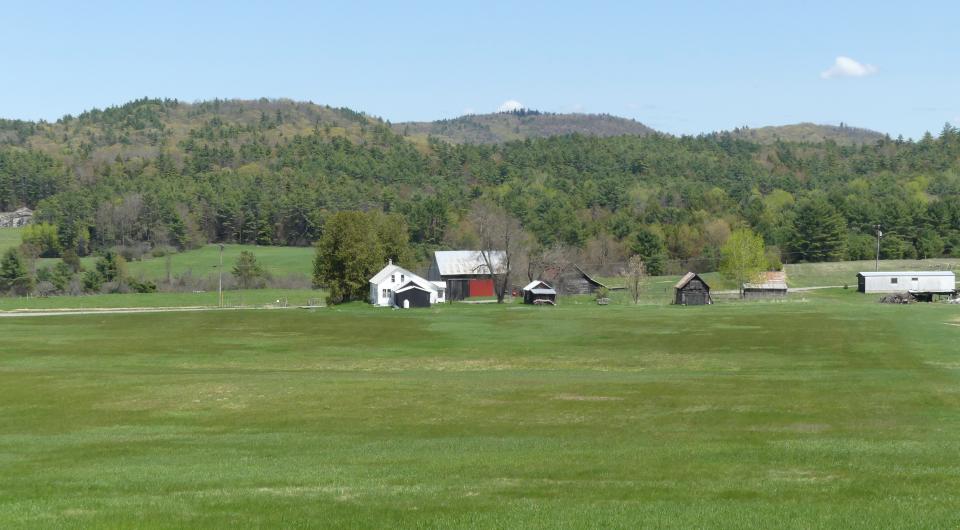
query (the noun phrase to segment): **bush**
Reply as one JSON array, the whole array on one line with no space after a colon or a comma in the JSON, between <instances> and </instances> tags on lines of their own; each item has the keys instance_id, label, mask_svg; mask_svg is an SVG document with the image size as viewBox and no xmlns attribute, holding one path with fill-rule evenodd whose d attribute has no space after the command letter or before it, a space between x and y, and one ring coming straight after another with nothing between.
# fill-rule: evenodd
<instances>
[{"instance_id":1,"label":"bush","mask_svg":"<svg viewBox=\"0 0 960 530\"><path fill-rule=\"evenodd\" d=\"M129 287L133 292L140 293L155 293L157 290L157 286L155 282L148 280L139 280L131 278L127 280Z\"/></svg>"}]
</instances>

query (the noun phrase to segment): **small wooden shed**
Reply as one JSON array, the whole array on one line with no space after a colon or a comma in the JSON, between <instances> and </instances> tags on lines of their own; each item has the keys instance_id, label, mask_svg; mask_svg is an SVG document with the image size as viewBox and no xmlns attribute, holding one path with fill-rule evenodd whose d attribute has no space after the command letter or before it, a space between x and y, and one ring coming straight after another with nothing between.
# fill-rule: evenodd
<instances>
[{"instance_id":1,"label":"small wooden shed","mask_svg":"<svg viewBox=\"0 0 960 530\"><path fill-rule=\"evenodd\" d=\"M674 304L679 305L708 305L712 304L709 285L697 274L693 272L688 272L679 280L675 286L675 297Z\"/></svg>"},{"instance_id":2,"label":"small wooden shed","mask_svg":"<svg viewBox=\"0 0 960 530\"><path fill-rule=\"evenodd\" d=\"M540 304L545 303L556 304L557 291L545 282L537 280L530 283L523 288L524 304Z\"/></svg>"},{"instance_id":3,"label":"small wooden shed","mask_svg":"<svg viewBox=\"0 0 960 530\"><path fill-rule=\"evenodd\" d=\"M431 307L431 292L414 282L410 281L394 292L394 304L398 307L404 309L422 307Z\"/></svg>"}]
</instances>

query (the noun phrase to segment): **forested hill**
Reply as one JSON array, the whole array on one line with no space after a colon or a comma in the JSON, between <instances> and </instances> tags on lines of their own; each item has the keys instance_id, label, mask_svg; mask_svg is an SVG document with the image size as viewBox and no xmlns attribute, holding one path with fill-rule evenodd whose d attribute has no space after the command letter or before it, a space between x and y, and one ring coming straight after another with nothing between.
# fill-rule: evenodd
<instances>
[{"instance_id":1,"label":"forested hill","mask_svg":"<svg viewBox=\"0 0 960 530\"><path fill-rule=\"evenodd\" d=\"M603 114L557 114L526 110L485 114L472 114L452 119L429 122L406 122L393 125L394 131L402 135L417 138L433 137L453 143L492 144L510 141L573 134L602 137L626 135L647 135L656 131L634 120Z\"/></svg>"},{"instance_id":2,"label":"forested hill","mask_svg":"<svg viewBox=\"0 0 960 530\"><path fill-rule=\"evenodd\" d=\"M475 231L467 213L480 201L497 203L518 220L541 248L565 247L587 265L617 262L634 253L642 255L653 273L668 267L708 270L716 266L720 246L733 229L746 225L762 235L774 255L788 261L872 258L875 222L884 225L883 257L960 256L960 132L949 126L916 142L887 139L855 146L781 141L765 144L738 139L734 134L675 137L656 133L605 137L574 134L492 144L452 144L433 138L406 137L385 122L351 110L287 101L214 101L194 104L147 99L65 118L53 123L0 121L0 212L27 206L37 210L35 220L51 224L58 240L44 240L45 256L71 250L84 254L114 247L192 246L215 241L304 246L320 238L329 215L341 209L392 212L422 257L431 248L475 245Z\"/></svg>"},{"instance_id":3,"label":"forested hill","mask_svg":"<svg viewBox=\"0 0 960 530\"><path fill-rule=\"evenodd\" d=\"M855 145L872 144L886 138L885 134L872 130L848 126L842 123L838 126L806 123L754 128L745 127L735 129L729 133L737 138L763 144L772 144L779 141L801 143L821 143L827 141L832 141L839 145Z\"/></svg>"}]
</instances>

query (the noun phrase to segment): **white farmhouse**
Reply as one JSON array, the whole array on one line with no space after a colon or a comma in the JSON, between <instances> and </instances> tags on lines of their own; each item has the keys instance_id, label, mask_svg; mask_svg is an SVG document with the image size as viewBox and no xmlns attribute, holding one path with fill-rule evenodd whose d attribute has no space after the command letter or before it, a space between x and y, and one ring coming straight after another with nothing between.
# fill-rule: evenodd
<instances>
[{"instance_id":1,"label":"white farmhouse","mask_svg":"<svg viewBox=\"0 0 960 530\"><path fill-rule=\"evenodd\" d=\"M864 293L878 293L901 292L941 294L948 294L956 291L955 274L951 271L894 271L890 272L858 272L858 291Z\"/></svg>"},{"instance_id":2,"label":"white farmhouse","mask_svg":"<svg viewBox=\"0 0 960 530\"><path fill-rule=\"evenodd\" d=\"M445 282L439 281L431 282L397 265L391 262L369 280L370 288L370 303L375 306L386 307L411 307L410 300L414 302L414 307L424 305L417 301L420 297L406 297L398 303L397 292L406 293L412 290L424 295L423 302L427 301L427 295L430 304L441 303L445 302Z\"/></svg>"}]
</instances>

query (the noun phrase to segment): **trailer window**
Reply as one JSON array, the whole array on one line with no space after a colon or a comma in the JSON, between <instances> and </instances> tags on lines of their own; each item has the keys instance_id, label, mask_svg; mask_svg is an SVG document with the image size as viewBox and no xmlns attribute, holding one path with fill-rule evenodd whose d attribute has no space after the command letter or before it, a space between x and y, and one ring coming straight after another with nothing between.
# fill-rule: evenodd
<instances>
[{"instance_id":1,"label":"trailer window","mask_svg":"<svg viewBox=\"0 0 960 530\"><path fill-rule=\"evenodd\" d=\"M898 278L891 278L890 283L893 284L897 284L898 282Z\"/></svg>"},{"instance_id":2,"label":"trailer window","mask_svg":"<svg viewBox=\"0 0 960 530\"><path fill-rule=\"evenodd\" d=\"M913 277L912 279L911 277L911 281L918 281L918 278L917 277Z\"/></svg>"}]
</instances>

